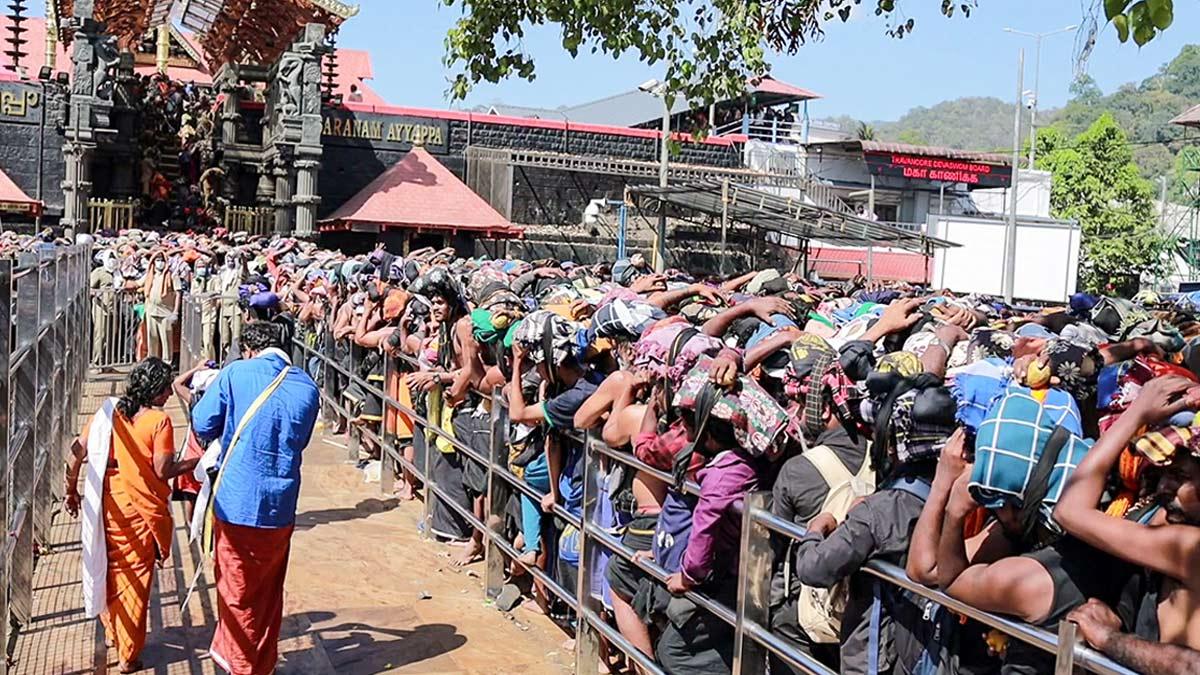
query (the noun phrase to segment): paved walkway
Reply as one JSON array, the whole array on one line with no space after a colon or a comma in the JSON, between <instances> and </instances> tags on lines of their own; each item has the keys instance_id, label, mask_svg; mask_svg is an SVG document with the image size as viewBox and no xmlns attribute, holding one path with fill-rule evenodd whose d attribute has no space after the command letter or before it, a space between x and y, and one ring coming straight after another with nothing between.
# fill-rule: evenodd
<instances>
[{"instance_id":1,"label":"paved walkway","mask_svg":"<svg viewBox=\"0 0 1200 675\"><path fill-rule=\"evenodd\" d=\"M279 673L367 675L377 673L496 673L560 674L570 672L574 654L563 650L566 635L542 616L519 610L515 617L500 613L483 600L480 564L459 572L449 567L445 547L422 540L416 530L420 504L380 498L378 484L364 484L361 473L345 463L346 450L318 436L306 453L299 510L287 581ZM105 650L97 623L83 617L79 581L79 523L59 512L34 578L34 620L18 637L13 673L33 675L79 675L117 670L115 650ZM215 598L209 569L201 576L200 589L184 613L179 608L198 558L188 546L179 508L175 546L167 566L158 573L150 607L150 634L143 658L148 673L160 675L215 673L206 652L215 622ZM114 394L121 382L109 380L90 383L83 409L94 410L99 397ZM185 430L181 413L171 410L180 443Z\"/></svg>"}]
</instances>

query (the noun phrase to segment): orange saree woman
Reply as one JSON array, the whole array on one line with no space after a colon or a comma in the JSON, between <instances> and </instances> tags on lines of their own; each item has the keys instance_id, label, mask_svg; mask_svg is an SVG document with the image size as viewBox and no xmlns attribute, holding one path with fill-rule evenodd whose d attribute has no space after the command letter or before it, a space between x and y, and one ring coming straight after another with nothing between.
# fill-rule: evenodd
<instances>
[{"instance_id":1,"label":"orange saree woman","mask_svg":"<svg viewBox=\"0 0 1200 675\"><path fill-rule=\"evenodd\" d=\"M150 588L156 562L168 558L172 540L172 521L169 508L170 478L195 462L175 462L173 426L167 414L159 409L170 395L171 367L158 359L148 359L134 369L126 396L105 401L73 445L74 456L66 474L69 513L77 514L81 503L77 479L86 455L89 461L89 483L83 511L85 606L88 602L89 582L99 584L101 560L104 564L104 606L91 609L100 612L106 635L118 651L121 673L141 669L139 657L146 640L146 622ZM103 555L99 560L89 560L90 550Z\"/></svg>"},{"instance_id":2,"label":"orange saree woman","mask_svg":"<svg viewBox=\"0 0 1200 675\"><path fill-rule=\"evenodd\" d=\"M103 505L103 521L108 561L106 612L102 616L106 634L116 647L121 661L127 663L136 662L145 644L148 600L155 563L168 557L171 549L172 521L169 509L170 485L155 474L152 459L158 454L174 455L173 427L169 418L162 410L143 409L130 420L118 413L113 416L111 459L104 478Z\"/></svg>"}]
</instances>

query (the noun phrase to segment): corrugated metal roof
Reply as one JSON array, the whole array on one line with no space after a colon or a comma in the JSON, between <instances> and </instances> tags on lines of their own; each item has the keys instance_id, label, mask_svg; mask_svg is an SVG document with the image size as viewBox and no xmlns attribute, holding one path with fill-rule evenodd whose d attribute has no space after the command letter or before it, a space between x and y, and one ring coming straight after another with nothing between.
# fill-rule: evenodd
<instances>
[{"instance_id":1,"label":"corrugated metal roof","mask_svg":"<svg viewBox=\"0 0 1200 675\"><path fill-rule=\"evenodd\" d=\"M575 106L565 108L560 111L566 120L573 122L628 127L662 119L664 108L662 99L650 93L635 89L629 91ZM691 107L685 99L677 97L671 107L671 114L675 115L689 111Z\"/></svg>"},{"instance_id":2,"label":"corrugated metal roof","mask_svg":"<svg viewBox=\"0 0 1200 675\"><path fill-rule=\"evenodd\" d=\"M537 119L550 119L568 121L566 115L560 110L528 106L523 106L497 103L487 106L486 113L493 115L511 117Z\"/></svg>"},{"instance_id":3,"label":"corrugated metal roof","mask_svg":"<svg viewBox=\"0 0 1200 675\"><path fill-rule=\"evenodd\" d=\"M1011 155L957 149L948 147L915 145L886 141L862 140L838 140L815 143L809 145L835 145L849 151L899 153L920 156L955 159L1008 166L1012 164Z\"/></svg>"},{"instance_id":4,"label":"corrugated metal roof","mask_svg":"<svg viewBox=\"0 0 1200 675\"><path fill-rule=\"evenodd\" d=\"M802 239L819 241L834 245L855 246L869 245L896 248L927 255L935 248L957 247L955 243L866 219L837 210L816 205L803 198L784 197L741 185L731 184L729 189L728 214L731 220ZM724 209L722 181L705 180L665 187L642 185L629 187L629 192L636 197L646 197L713 216L720 216Z\"/></svg>"},{"instance_id":5,"label":"corrugated metal roof","mask_svg":"<svg viewBox=\"0 0 1200 675\"><path fill-rule=\"evenodd\" d=\"M508 221L423 148L416 147L320 223L323 230L356 229L367 226L381 230L392 229L475 231L491 236L519 236L524 230Z\"/></svg>"},{"instance_id":6,"label":"corrugated metal roof","mask_svg":"<svg viewBox=\"0 0 1200 675\"><path fill-rule=\"evenodd\" d=\"M569 122L628 127L656 122L663 117L663 100L654 94L635 89L577 105L553 109L497 104L489 107L497 114L548 119L561 119ZM819 94L767 76L747 82L747 91L767 95L774 101L783 102L821 98ZM671 107L671 116L692 111L691 103L682 97L677 97Z\"/></svg>"},{"instance_id":7,"label":"corrugated metal roof","mask_svg":"<svg viewBox=\"0 0 1200 675\"><path fill-rule=\"evenodd\" d=\"M1183 126L1200 127L1200 104L1192 107L1172 120L1171 123Z\"/></svg>"}]
</instances>

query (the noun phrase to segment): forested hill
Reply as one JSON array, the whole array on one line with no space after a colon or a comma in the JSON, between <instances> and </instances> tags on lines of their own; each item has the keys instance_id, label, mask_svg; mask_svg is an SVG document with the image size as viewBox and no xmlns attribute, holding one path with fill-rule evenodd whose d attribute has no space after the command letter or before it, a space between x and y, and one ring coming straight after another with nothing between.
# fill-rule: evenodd
<instances>
[{"instance_id":1,"label":"forested hill","mask_svg":"<svg viewBox=\"0 0 1200 675\"><path fill-rule=\"evenodd\" d=\"M1183 145L1184 129L1169 124L1169 120L1193 105L1200 103L1200 45L1188 45L1171 61L1140 83L1128 83L1107 94L1101 91L1090 77L1085 76L1071 86L1072 97L1062 109L1040 110L1039 127L1054 124L1071 137L1080 133L1105 112L1111 112L1134 146L1135 159L1144 176L1155 180L1172 173L1175 157ZM965 97L911 110L897 121L871 121L866 124L866 133L877 139L975 150L1010 151L1012 146L1013 103L990 97ZM831 119L853 135L864 127L858 120L844 116ZM1023 115L1024 123L1028 124L1028 115Z\"/></svg>"}]
</instances>

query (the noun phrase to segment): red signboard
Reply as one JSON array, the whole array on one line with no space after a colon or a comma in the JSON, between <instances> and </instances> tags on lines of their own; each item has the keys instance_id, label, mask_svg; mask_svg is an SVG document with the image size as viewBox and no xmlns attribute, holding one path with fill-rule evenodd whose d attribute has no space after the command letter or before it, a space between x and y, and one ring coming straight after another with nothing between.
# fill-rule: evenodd
<instances>
[{"instance_id":1,"label":"red signboard","mask_svg":"<svg viewBox=\"0 0 1200 675\"><path fill-rule=\"evenodd\" d=\"M873 174L942 183L963 183L970 187L1005 187L1011 183L1011 169L1008 165L976 162L964 160L902 153L880 152L864 152L869 171Z\"/></svg>"}]
</instances>

